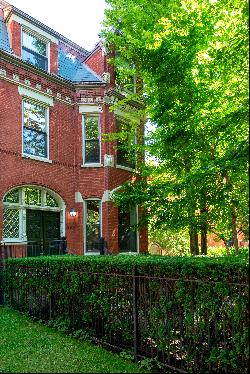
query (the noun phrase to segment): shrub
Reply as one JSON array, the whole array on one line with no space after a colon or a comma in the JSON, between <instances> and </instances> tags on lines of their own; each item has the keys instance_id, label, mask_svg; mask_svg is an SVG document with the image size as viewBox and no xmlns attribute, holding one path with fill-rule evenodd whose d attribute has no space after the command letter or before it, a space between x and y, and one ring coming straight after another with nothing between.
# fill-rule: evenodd
<instances>
[{"instance_id":1,"label":"shrub","mask_svg":"<svg viewBox=\"0 0 250 374\"><path fill-rule=\"evenodd\" d=\"M69 332L85 331L88 336L108 344L117 345L122 349L129 352L133 351L134 339L136 335L138 353L145 356L151 355L155 359L189 371L205 372L209 369L244 372L248 355L248 311L247 307L248 297L248 269L247 258L243 256L211 257L195 257L129 256L96 256L92 257L62 256L16 259L9 259L6 263L5 275L6 293L6 301L9 306L46 320L63 330Z\"/></svg>"}]
</instances>

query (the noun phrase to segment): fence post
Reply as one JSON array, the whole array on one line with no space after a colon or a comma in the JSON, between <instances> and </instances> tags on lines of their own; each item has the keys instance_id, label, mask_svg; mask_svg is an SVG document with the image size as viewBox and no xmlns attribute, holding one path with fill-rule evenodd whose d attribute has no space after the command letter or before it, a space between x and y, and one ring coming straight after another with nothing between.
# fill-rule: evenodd
<instances>
[{"instance_id":1,"label":"fence post","mask_svg":"<svg viewBox=\"0 0 250 374\"><path fill-rule=\"evenodd\" d=\"M132 270L133 290L133 315L134 335L134 354L136 360L138 349L138 307L137 303L138 295L138 281L136 267L135 265Z\"/></svg>"},{"instance_id":2,"label":"fence post","mask_svg":"<svg viewBox=\"0 0 250 374\"><path fill-rule=\"evenodd\" d=\"M5 242L4 244L4 259L8 258L7 253L7 246Z\"/></svg>"},{"instance_id":3,"label":"fence post","mask_svg":"<svg viewBox=\"0 0 250 374\"><path fill-rule=\"evenodd\" d=\"M67 244L66 237L64 236L60 239L62 239L62 254L66 254L67 252Z\"/></svg>"}]
</instances>

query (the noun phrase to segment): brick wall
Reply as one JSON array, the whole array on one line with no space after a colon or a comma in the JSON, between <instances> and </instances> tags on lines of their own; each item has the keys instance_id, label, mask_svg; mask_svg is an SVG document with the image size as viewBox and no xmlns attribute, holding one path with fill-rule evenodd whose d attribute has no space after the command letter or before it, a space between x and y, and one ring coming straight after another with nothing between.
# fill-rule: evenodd
<instances>
[{"instance_id":1,"label":"brick wall","mask_svg":"<svg viewBox=\"0 0 250 374\"><path fill-rule=\"evenodd\" d=\"M94 72L100 76L102 76L102 75L105 70L105 60L102 51L100 47L97 47L88 58L84 61Z\"/></svg>"},{"instance_id":2,"label":"brick wall","mask_svg":"<svg viewBox=\"0 0 250 374\"><path fill-rule=\"evenodd\" d=\"M75 192L79 191L84 199L91 198L97 198L101 200L104 192L115 188L133 176L129 171L116 168L102 167L82 167L82 118L77 104L80 100L80 95L92 97L99 96L103 98L105 90L109 89L113 83L107 84L105 88L100 88L76 91L72 86L48 77L35 73L33 69L26 68L1 60L0 67L7 73L0 81L0 217L3 217L3 195L13 187L25 185L33 185L42 186L56 192L66 204L65 227L68 246L72 253L83 254L84 230L84 204L75 202ZM49 155L50 163L22 157L22 98L17 90L19 85L35 90L42 94L49 95L53 100L54 105L49 108ZM109 249L114 253L118 253L118 209L110 202L102 202L102 234L107 242ZM95 52L88 58L87 64L99 75L106 71L114 71L107 64L106 56L103 55L101 48L97 48ZM102 133L114 132L116 127L114 116L106 104L100 104L103 108L100 118ZM12 45L15 55L21 56L21 26L13 20L9 26L12 36ZM56 74L58 70L57 53L57 45L50 42L50 72ZM115 141L103 141L101 149L101 162L104 163L104 154L116 155ZM140 232L142 240L140 247L144 250L146 243L146 230ZM77 208L77 217L73 218L69 216L70 208ZM2 237L2 219L0 219L0 240Z\"/></svg>"}]
</instances>

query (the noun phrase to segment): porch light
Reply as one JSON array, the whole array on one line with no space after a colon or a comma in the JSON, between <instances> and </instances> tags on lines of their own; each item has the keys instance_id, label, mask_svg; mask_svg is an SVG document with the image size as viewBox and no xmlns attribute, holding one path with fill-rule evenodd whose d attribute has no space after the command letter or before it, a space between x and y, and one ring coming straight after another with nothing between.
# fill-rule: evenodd
<instances>
[{"instance_id":1,"label":"porch light","mask_svg":"<svg viewBox=\"0 0 250 374\"><path fill-rule=\"evenodd\" d=\"M71 217L76 217L77 213L76 209L75 208L71 208L70 213L69 213Z\"/></svg>"}]
</instances>

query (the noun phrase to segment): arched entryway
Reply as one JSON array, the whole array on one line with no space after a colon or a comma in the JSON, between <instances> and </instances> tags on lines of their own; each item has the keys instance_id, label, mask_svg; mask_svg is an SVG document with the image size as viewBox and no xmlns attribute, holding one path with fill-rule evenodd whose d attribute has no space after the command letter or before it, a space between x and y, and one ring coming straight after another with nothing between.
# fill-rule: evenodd
<instances>
[{"instance_id":1,"label":"arched entryway","mask_svg":"<svg viewBox=\"0 0 250 374\"><path fill-rule=\"evenodd\" d=\"M65 205L61 197L53 191L43 187L28 185L10 189L5 195L3 199L3 204L4 208L3 215L3 241L8 243L38 243L44 249L53 241L59 240L63 236L65 235Z\"/></svg>"}]
</instances>

